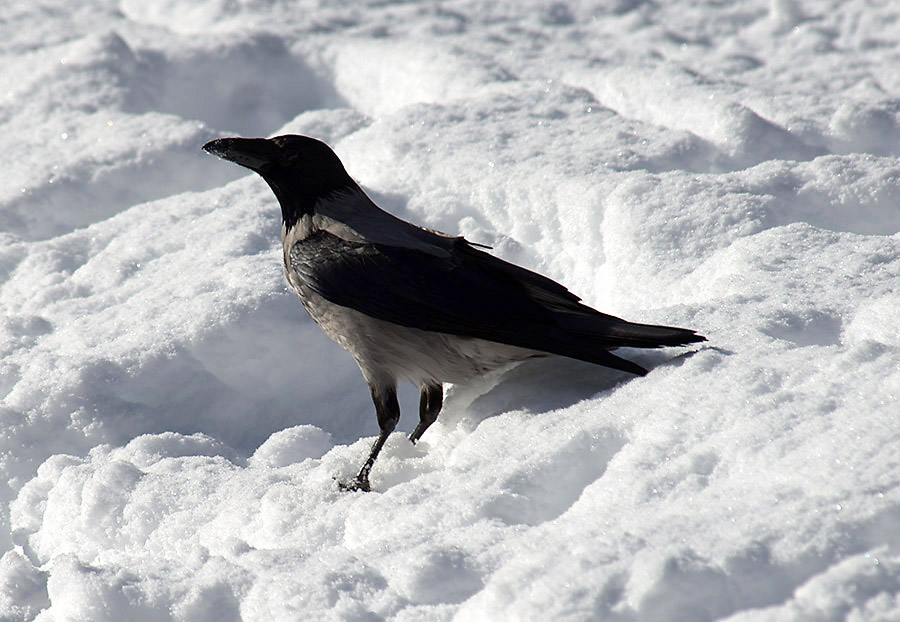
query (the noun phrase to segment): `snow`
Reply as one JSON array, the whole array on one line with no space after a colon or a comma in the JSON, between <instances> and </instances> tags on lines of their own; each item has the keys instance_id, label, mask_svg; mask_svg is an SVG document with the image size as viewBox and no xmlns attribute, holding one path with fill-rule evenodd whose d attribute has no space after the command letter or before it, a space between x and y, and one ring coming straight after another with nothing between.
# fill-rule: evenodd
<instances>
[{"instance_id":1,"label":"snow","mask_svg":"<svg viewBox=\"0 0 900 622\"><path fill-rule=\"evenodd\" d=\"M900 620L900 148L900 7L861 0L643 3L639 1L393 3L44 0L7 6L0 28L0 141L5 179L0 194L0 619L30 621L501 620ZM564 359L538 360L447 390L443 415L415 447L395 432L372 473L373 493L341 493L334 482L358 469L378 428L368 392L352 359L314 326L283 281L277 204L262 180L201 152L201 144L217 136L303 133L327 140L376 202L405 219L492 246L494 254L558 279L592 306L633 320L693 327L710 339L700 347L621 353L652 370L642 379ZM417 421L415 389L403 388L401 429L408 433Z\"/></svg>"}]
</instances>

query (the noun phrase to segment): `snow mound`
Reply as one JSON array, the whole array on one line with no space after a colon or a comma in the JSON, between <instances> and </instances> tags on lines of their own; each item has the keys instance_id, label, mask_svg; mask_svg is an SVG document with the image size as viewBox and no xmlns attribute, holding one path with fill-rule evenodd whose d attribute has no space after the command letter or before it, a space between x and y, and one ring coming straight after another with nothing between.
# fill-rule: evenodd
<instances>
[{"instance_id":1,"label":"snow mound","mask_svg":"<svg viewBox=\"0 0 900 622\"><path fill-rule=\"evenodd\" d=\"M410 2L90 1L9 6L0 25L0 139L7 181L0 189L0 529L0 619L17 621L224 620L892 620L900 617L900 404L900 87L897 8L854 0L820 6L791 0L723 2ZM696 348L619 352L652 371L641 379L571 360L538 359L447 390L442 416L415 447L398 432L390 437L372 475L373 493L340 493L335 481L356 473L377 429L369 394L354 362L308 318L282 278L278 207L264 181L202 153L201 144L217 136L303 133L326 140L377 203L405 219L491 246L495 255L551 276L598 308L633 320L693 327L710 339ZM416 422L417 391L401 387L402 431Z\"/></svg>"}]
</instances>

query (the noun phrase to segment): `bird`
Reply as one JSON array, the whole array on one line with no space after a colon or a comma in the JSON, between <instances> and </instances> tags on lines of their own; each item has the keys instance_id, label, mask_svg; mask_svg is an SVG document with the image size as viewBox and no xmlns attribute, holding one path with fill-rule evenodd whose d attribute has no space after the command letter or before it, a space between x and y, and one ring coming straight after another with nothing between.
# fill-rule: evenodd
<instances>
[{"instance_id":1,"label":"bird","mask_svg":"<svg viewBox=\"0 0 900 622\"><path fill-rule=\"evenodd\" d=\"M486 247L402 220L377 206L350 176L334 151L325 143L309 136L285 135L269 138L222 137L202 145L205 151L258 173L269 186L281 207L283 262L286 279L306 310L328 336L353 356L369 388L380 431L355 479L338 482L343 490L371 491L370 472L385 443L400 419L397 382L406 379L420 390L419 422L408 438L415 444L437 419L443 404L443 384L463 384L485 373L528 358L559 355L642 376L649 372L641 366L611 353L616 347L649 348L680 346L707 340L692 329L634 323L592 309L559 282L491 255Z\"/></svg>"}]
</instances>

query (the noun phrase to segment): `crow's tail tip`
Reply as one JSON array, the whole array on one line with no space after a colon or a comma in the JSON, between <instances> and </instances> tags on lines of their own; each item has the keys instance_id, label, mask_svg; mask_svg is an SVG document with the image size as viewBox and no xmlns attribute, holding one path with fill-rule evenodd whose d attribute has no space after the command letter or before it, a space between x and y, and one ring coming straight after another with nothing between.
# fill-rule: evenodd
<instances>
[{"instance_id":1,"label":"crow's tail tip","mask_svg":"<svg viewBox=\"0 0 900 622\"><path fill-rule=\"evenodd\" d=\"M707 337L696 333L693 333L690 337L687 343L697 343L704 342L708 341Z\"/></svg>"}]
</instances>

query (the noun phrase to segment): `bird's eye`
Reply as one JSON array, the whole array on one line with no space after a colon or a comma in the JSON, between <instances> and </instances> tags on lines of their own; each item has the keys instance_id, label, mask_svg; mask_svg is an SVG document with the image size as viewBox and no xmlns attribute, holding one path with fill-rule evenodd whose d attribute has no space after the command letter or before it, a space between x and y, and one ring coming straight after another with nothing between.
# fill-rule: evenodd
<instances>
[{"instance_id":1,"label":"bird's eye","mask_svg":"<svg viewBox=\"0 0 900 622\"><path fill-rule=\"evenodd\" d=\"M295 151L288 151L283 154L284 161L287 165L291 166L295 164L299 161L299 154Z\"/></svg>"}]
</instances>

